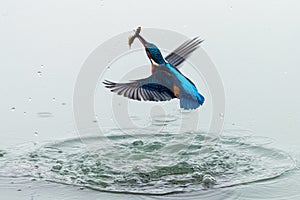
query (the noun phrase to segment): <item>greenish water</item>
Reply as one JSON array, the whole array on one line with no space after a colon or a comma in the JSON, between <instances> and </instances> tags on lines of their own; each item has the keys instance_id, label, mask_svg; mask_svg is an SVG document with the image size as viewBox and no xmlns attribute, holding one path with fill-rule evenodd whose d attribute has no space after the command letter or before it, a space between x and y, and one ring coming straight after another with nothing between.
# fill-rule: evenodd
<instances>
[{"instance_id":1,"label":"greenish water","mask_svg":"<svg viewBox=\"0 0 300 200\"><path fill-rule=\"evenodd\" d=\"M102 191L122 193L157 195L162 195L176 193L188 193L225 188L256 183L275 179L295 168L295 163L292 157L280 150L270 147L271 140L263 137L257 137L246 134L241 130L229 130L217 139L200 132L187 132L182 135L172 134L160 134L116 135L116 129L114 135L106 137L90 137L78 139L71 139L38 145L26 144L11 148L0 152L0 177L5 178L25 179L32 181L46 181L71 185ZM183 135L189 141L182 140ZM100 143L106 139L106 144Z\"/></svg>"}]
</instances>

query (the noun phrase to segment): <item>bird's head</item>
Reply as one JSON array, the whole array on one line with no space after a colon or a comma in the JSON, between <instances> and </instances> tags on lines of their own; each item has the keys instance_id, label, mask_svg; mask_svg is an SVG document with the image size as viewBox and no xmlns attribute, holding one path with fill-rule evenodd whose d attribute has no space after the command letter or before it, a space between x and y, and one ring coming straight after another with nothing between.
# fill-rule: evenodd
<instances>
[{"instance_id":1,"label":"bird's head","mask_svg":"<svg viewBox=\"0 0 300 200\"><path fill-rule=\"evenodd\" d=\"M138 35L138 38L145 48L146 53L152 64L161 65L161 64L165 64L166 62L163 57L160 50L159 50L157 46L153 44L146 41L142 36Z\"/></svg>"}]
</instances>

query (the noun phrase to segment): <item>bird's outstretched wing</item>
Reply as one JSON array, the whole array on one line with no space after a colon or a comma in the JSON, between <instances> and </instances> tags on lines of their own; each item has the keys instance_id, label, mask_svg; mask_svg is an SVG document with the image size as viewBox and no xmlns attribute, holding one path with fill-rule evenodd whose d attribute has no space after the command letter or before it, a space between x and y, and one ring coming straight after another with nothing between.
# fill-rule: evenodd
<instances>
[{"instance_id":1,"label":"bird's outstretched wing","mask_svg":"<svg viewBox=\"0 0 300 200\"><path fill-rule=\"evenodd\" d=\"M168 88L160 84L156 81L155 80L155 75L152 75L147 78L143 79L135 80L131 82L127 83L116 83L106 80L102 83L106 86L105 87L111 89L109 90L118 94L118 95L122 95L131 99L137 100L152 101L167 101L176 98L172 91Z\"/></svg>"},{"instance_id":2,"label":"bird's outstretched wing","mask_svg":"<svg viewBox=\"0 0 300 200\"><path fill-rule=\"evenodd\" d=\"M193 52L198 48L199 48L200 44L204 41L197 37L194 38L189 40L185 42L168 55L165 58L165 60L175 67L179 67L191 54Z\"/></svg>"}]
</instances>

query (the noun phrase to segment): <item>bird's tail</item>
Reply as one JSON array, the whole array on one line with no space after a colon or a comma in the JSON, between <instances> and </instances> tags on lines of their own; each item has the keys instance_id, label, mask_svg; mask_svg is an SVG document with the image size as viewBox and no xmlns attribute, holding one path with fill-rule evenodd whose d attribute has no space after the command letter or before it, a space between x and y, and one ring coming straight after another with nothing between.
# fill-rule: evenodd
<instances>
[{"instance_id":1,"label":"bird's tail","mask_svg":"<svg viewBox=\"0 0 300 200\"><path fill-rule=\"evenodd\" d=\"M186 95L181 95L180 98L180 107L187 110L199 108L198 107L203 104L205 99L204 98L201 94L198 93L196 96Z\"/></svg>"}]
</instances>

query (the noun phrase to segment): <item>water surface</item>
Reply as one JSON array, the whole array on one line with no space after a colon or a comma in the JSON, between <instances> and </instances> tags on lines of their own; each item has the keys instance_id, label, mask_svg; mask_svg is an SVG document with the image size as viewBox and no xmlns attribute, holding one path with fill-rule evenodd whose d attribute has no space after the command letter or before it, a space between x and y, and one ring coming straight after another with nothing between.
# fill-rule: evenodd
<instances>
[{"instance_id":1,"label":"water surface","mask_svg":"<svg viewBox=\"0 0 300 200\"><path fill-rule=\"evenodd\" d=\"M31 143L11 148L0 152L1 159L0 176L5 179L17 179L12 182L20 180L50 182L58 184L64 184L72 186L77 186L82 189L92 189L97 191L128 194L158 195L183 194L190 195L196 193L198 195L205 194L209 191L214 192L225 188L231 188L276 180L296 169L296 164L293 158L287 153L271 146L272 141L268 138L253 136L243 130L226 130L222 136L215 138L202 132L187 132L183 135L167 133L126 135L124 132L113 129L110 136L106 137L101 136L64 140L36 145ZM107 141L105 146L101 143L104 139ZM183 138L190 140L181 140Z\"/></svg>"}]
</instances>

